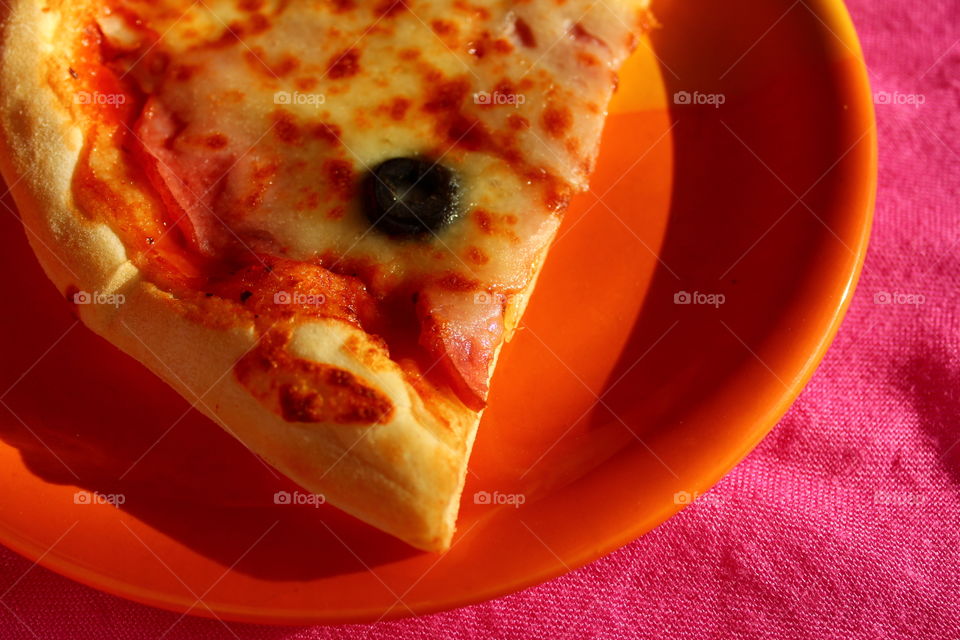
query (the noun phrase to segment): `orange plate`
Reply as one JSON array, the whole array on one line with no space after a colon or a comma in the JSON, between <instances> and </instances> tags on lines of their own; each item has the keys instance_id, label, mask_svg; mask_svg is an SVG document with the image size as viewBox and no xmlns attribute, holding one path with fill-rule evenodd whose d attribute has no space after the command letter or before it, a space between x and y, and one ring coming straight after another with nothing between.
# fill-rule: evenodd
<instances>
[{"instance_id":1,"label":"orange plate","mask_svg":"<svg viewBox=\"0 0 960 640\"><path fill-rule=\"evenodd\" d=\"M705 491L753 447L788 408L825 352L850 298L865 253L875 189L876 147L872 102L860 49L848 15L840 1L737 0L716 4L667 0L654 7L662 26L631 58L610 120L592 192L574 202L517 339L505 349L473 455L455 546L445 555L419 553L329 507L273 505L273 493L291 487L141 367L80 326L39 270L14 216L3 216L1 272L8 274L0 322L0 389L7 389L0 412L0 538L6 545L64 575L118 595L172 610L253 622L304 623L368 621L459 607L524 588L594 560L645 533L682 507L674 493ZM124 495L124 505L88 504L82 490ZM479 494L524 496L525 505L484 504ZM693 304L674 304L680 291L697 294ZM677 92L690 93L690 104L674 104Z\"/></svg>"}]
</instances>

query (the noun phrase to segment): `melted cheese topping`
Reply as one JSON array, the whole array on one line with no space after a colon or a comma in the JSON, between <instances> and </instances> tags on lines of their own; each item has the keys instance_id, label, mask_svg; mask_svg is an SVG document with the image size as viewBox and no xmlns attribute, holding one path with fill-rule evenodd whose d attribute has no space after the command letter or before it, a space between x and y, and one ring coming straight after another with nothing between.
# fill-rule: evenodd
<instances>
[{"instance_id":1,"label":"melted cheese topping","mask_svg":"<svg viewBox=\"0 0 960 640\"><path fill-rule=\"evenodd\" d=\"M372 293L383 294L401 286L449 277L465 286L510 294L524 289L553 237L569 195L584 188L594 162L606 107L616 83L615 71L630 51L640 28L640 2L461 0L364 0L170 2L120 2L102 11L98 24L129 74L150 97L136 132L161 165L161 173L190 218L201 250L214 255L234 244L343 271L354 264ZM458 172L463 190L461 215L451 224L423 239L396 240L372 228L358 204L358 187L368 169L387 159L402 156L425 156Z\"/></svg>"}]
</instances>

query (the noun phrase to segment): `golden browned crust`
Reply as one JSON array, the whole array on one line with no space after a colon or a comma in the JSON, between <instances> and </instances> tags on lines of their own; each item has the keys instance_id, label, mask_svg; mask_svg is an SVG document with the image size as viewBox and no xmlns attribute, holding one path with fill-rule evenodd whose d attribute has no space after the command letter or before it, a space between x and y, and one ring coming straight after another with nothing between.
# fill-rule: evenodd
<instances>
[{"instance_id":1,"label":"golden browned crust","mask_svg":"<svg viewBox=\"0 0 960 640\"><path fill-rule=\"evenodd\" d=\"M83 215L74 202L71 185L88 126L51 79L69 67L63 47L66 13L81 4L17 0L4 9L0 58L0 170L15 196L29 240L47 275L65 295L72 290L124 295L123 305L78 305L82 322L151 369L209 417L297 483L357 517L424 550L445 550L451 542L469 454L480 417L447 394L429 398L429 407L378 343L350 324L334 319L307 320L293 329L287 347L294 357L343 369L390 400L390 420L365 426L288 422L257 399L231 374L236 363L257 346L258 334L251 326L225 330L190 319L171 294L155 286L128 258L126 249L114 230ZM516 325L533 285L512 301L507 316L508 336Z\"/></svg>"}]
</instances>

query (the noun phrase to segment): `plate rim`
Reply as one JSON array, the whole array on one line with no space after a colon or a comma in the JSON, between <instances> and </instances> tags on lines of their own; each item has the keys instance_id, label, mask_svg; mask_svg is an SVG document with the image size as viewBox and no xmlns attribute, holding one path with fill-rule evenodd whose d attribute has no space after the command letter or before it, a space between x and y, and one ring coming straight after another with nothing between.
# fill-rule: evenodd
<instances>
[{"instance_id":1,"label":"plate rim","mask_svg":"<svg viewBox=\"0 0 960 640\"><path fill-rule=\"evenodd\" d=\"M850 98L865 108L867 131L863 139L869 146L863 165L863 174L869 182L859 227L860 233L855 246L855 258L848 273L838 275L837 281L845 284L844 293L833 310L829 325L814 350L775 404L770 407L768 424L754 424L746 445L730 452L732 457L710 469L692 489L699 491L709 490L747 456L784 416L816 371L834 340L851 303L866 257L874 214L878 181L878 144L875 112L866 63L858 35L848 9L842 0L813 0L812 6L805 4L849 51L856 68L853 77L857 84L849 90ZM196 617L254 624L291 625L316 625L361 624L376 620L386 621L410 617L396 605L384 615L381 608L355 609L350 612L294 611L284 615L220 603L204 601L210 610L197 606L186 598L174 597L105 575L37 545L0 522L0 543L31 562L91 588L128 600L172 612ZM623 547L659 526L687 505L679 505L654 516L652 525L646 522L604 538L601 544L573 555L564 557L562 563L496 586L424 605L413 603L409 606L417 616L451 610L491 600L529 588L583 567Z\"/></svg>"}]
</instances>

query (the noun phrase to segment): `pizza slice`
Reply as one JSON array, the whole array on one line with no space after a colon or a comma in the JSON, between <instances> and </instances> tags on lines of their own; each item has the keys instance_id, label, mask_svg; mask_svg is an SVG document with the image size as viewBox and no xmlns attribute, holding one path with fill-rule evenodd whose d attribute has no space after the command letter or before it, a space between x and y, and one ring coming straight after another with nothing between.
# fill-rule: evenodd
<instances>
[{"instance_id":1,"label":"pizza slice","mask_svg":"<svg viewBox=\"0 0 960 640\"><path fill-rule=\"evenodd\" d=\"M364 521L424 550L444 550L451 542L469 455L499 350L515 330L571 195L586 188L618 70L647 24L646 0L303 0L75 0L15 0L4 17L0 72L3 175L14 191L31 243L43 267L89 327L140 361L258 455L297 483Z\"/></svg>"}]
</instances>

